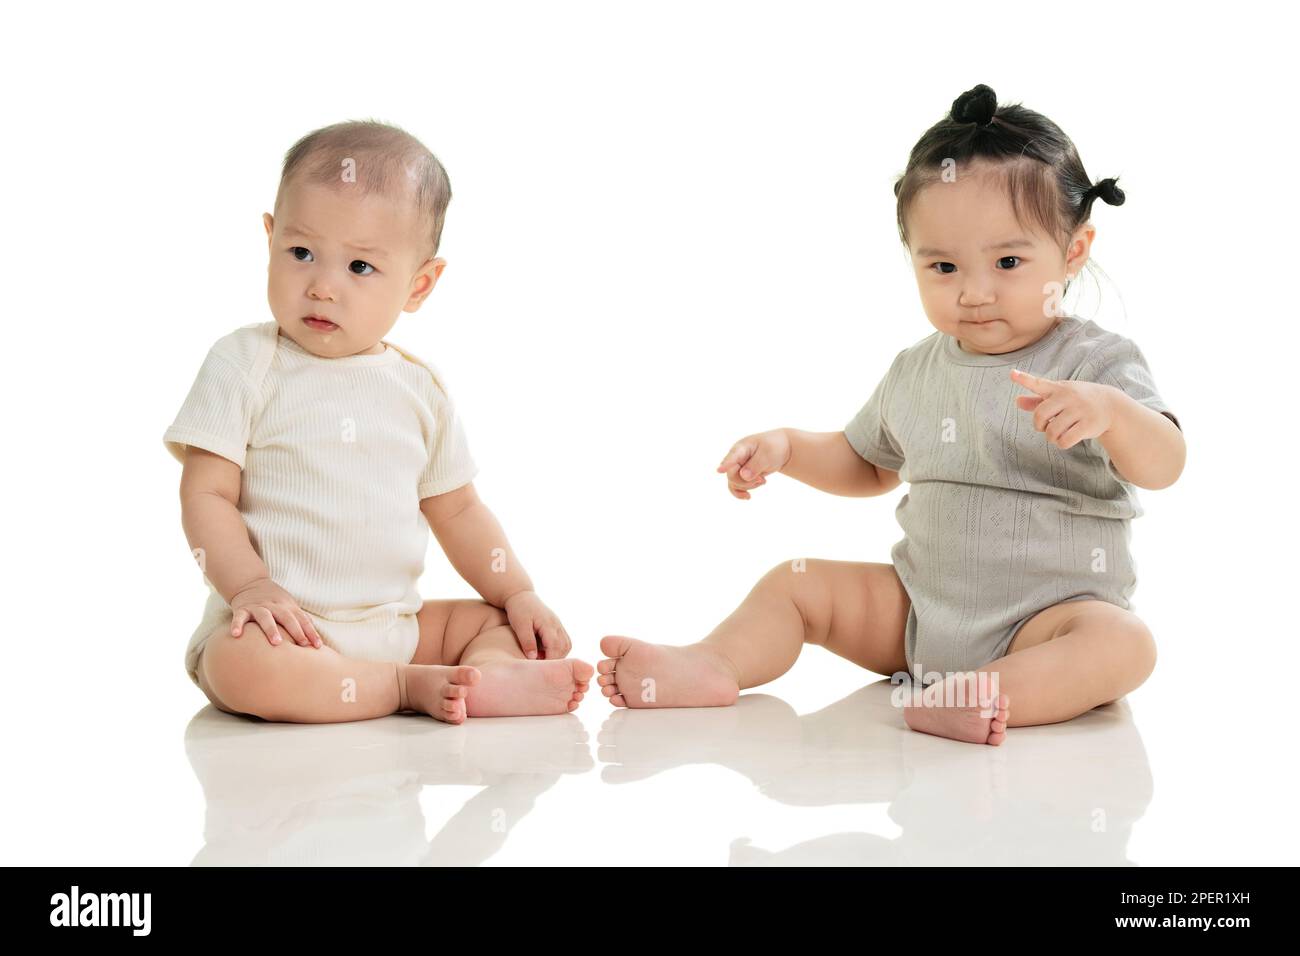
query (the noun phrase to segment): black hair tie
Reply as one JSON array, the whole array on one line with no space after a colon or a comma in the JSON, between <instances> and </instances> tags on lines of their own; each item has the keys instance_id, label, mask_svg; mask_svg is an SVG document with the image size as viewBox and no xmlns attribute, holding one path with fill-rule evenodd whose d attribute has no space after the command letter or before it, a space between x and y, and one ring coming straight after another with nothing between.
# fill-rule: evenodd
<instances>
[{"instance_id":1,"label":"black hair tie","mask_svg":"<svg viewBox=\"0 0 1300 956\"><path fill-rule=\"evenodd\" d=\"M1092 185L1084 194L1085 201L1095 196L1101 199L1108 204L1115 206L1123 205L1125 198L1125 193L1117 186L1115 178L1106 178Z\"/></svg>"},{"instance_id":2,"label":"black hair tie","mask_svg":"<svg viewBox=\"0 0 1300 956\"><path fill-rule=\"evenodd\" d=\"M997 97L995 92L985 84L979 84L962 94L953 102L950 114L953 120L959 123L974 123L978 127L985 127L991 123L997 110Z\"/></svg>"}]
</instances>

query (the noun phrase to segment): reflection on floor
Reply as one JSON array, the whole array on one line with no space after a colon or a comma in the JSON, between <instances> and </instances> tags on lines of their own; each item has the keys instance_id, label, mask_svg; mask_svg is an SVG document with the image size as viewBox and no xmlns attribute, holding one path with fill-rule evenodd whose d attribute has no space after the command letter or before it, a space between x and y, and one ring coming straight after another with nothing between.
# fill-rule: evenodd
<instances>
[{"instance_id":1,"label":"reflection on floor","mask_svg":"<svg viewBox=\"0 0 1300 956\"><path fill-rule=\"evenodd\" d=\"M886 682L880 680L817 712L801 716L776 696L747 692L734 707L610 712L598 735L601 794L686 765L716 764L747 777L764 797L785 805L882 804L901 831L896 837L842 831L784 848L754 846L746 839L723 834L731 865L981 865L1026 864L1130 865L1126 852L1131 829L1150 803L1153 784L1146 755L1125 700L1063 724L1014 729L1002 747L963 744L905 729ZM185 735L186 752L207 800L204 843L193 865L473 865L487 861L505 845L511 830L564 775L594 772L587 733L578 717L476 719L454 727L411 715L333 725L280 724L226 715L209 706L192 718ZM481 787L429 840L421 800L422 788L450 785Z\"/></svg>"}]
</instances>

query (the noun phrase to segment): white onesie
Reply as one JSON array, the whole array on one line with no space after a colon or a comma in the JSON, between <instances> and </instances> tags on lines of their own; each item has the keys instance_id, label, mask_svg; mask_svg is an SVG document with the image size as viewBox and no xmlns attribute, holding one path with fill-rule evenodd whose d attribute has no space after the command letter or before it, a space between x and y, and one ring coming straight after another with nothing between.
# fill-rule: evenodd
<instances>
[{"instance_id":1,"label":"white onesie","mask_svg":"<svg viewBox=\"0 0 1300 956\"><path fill-rule=\"evenodd\" d=\"M409 663L418 645L417 613L423 604L417 586L431 533L419 500L461 488L478 472L453 405L434 367L385 341L383 353L333 358L315 356L279 332L276 321L249 324L220 338L211 348L179 413L162 438L168 450L181 462L187 444L224 456L242 468L239 508L254 547L277 583L310 615L324 643L351 657ZM186 670L197 685L197 665L204 643L217 627L231 622L231 606L209 585L208 601L185 653Z\"/></svg>"}]
</instances>

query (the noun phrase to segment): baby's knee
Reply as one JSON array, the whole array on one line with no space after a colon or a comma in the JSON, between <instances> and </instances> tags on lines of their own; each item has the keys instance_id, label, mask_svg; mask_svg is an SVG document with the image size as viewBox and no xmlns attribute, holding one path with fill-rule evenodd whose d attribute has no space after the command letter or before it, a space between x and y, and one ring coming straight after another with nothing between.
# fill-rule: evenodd
<instances>
[{"instance_id":1,"label":"baby's knee","mask_svg":"<svg viewBox=\"0 0 1300 956\"><path fill-rule=\"evenodd\" d=\"M791 594L806 582L809 565L813 563L809 558L795 558L778 564L769 569L759 581L757 587L765 590Z\"/></svg>"},{"instance_id":2,"label":"baby's knee","mask_svg":"<svg viewBox=\"0 0 1300 956\"><path fill-rule=\"evenodd\" d=\"M1139 674L1141 680L1145 681L1155 669L1157 654L1156 644L1152 632L1144 623L1135 618L1128 629L1124 638L1131 653L1134 671Z\"/></svg>"},{"instance_id":3,"label":"baby's knee","mask_svg":"<svg viewBox=\"0 0 1300 956\"><path fill-rule=\"evenodd\" d=\"M258 643L270 647L263 631L256 623L250 621L244 624L241 635L237 638L229 633L228 627L212 635L204 645L197 667L200 688L216 708L229 713L257 716L254 701L258 685L266 670L263 662L259 660L261 647Z\"/></svg>"},{"instance_id":4,"label":"baby's knee","mask_svg":"<svg viewBox=\"0 0 1300 956\"><path fill-rule=\"evenodd\" d=\"M1144 683L1154 670L1157 656L1155 640L1149 628L1133 614L1125 612L1110 624L1108 640L1112 650L1116 680L1124 685L1126 693Z\"/></svg>"}]
</instances>

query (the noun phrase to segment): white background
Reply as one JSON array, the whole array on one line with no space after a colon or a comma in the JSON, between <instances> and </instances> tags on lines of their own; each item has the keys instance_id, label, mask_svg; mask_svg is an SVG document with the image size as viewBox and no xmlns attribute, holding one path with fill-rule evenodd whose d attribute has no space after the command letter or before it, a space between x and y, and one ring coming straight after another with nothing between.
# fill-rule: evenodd
<instances>
[{"instance_id":1,"label":"white background","mask_svg":"<svg viewBox=\"0 0 1300 956\"><path fill-rule=\"evenodd\" d=\"M766 428L840 429L860 407L899 350L931 333L896 229L893 185L915 140L976 82L1051 117L1075 140L1092 180L1118 175L1126 205L1095 204L1095 265L1066 307L1139 342L1189 442L1187 469L1172 489L1138 492L1147 513L1132 525L1140 582L1134 604L1160 645L1156 674L1128 699L1150 763L1155 793L1127 848L1136 863L1296 862L1291 818L1295 644L1294 264L1294 32L1260 4L1213 8L1119 4L1075 6L662 3L648 4L258 4L236 13L165 6L19 5L0 39L4 156L5 460L4 863L188 863L201 841L204 801L180 744L185 724L205 703L180 663L205 592L179 523L178 466L160 441L212 341L239 325L267 320L265 212L272 207L282 153L305 131L346 118L391 120L422 139L448 167L454 194L440 251L450 264L423 310L401 318L388 338L435 362L456 399L482 472L476 484L586 661L609 632L683 644L711 630L772 564L800 556L888 562L901 487L882 499L840 499L776 476L747 503L731 498L714 467L736 438ZM786 678L764 689L806 712L876 678L812 648ZM593 772L551 802L550 834L585 828L603 787ZM767 799L714 767L700 798L762 819ZM424 596L472 596L431 540ZM646 846L644 861L719 862L715 854ZM594 736L611 708L593 692L578 713ZM540 860L557 848L519 837L512 863ZM600 861L591 839L570 860ZM657 805L651 788L628 807Z\"/></svg>"}]
</instances>

